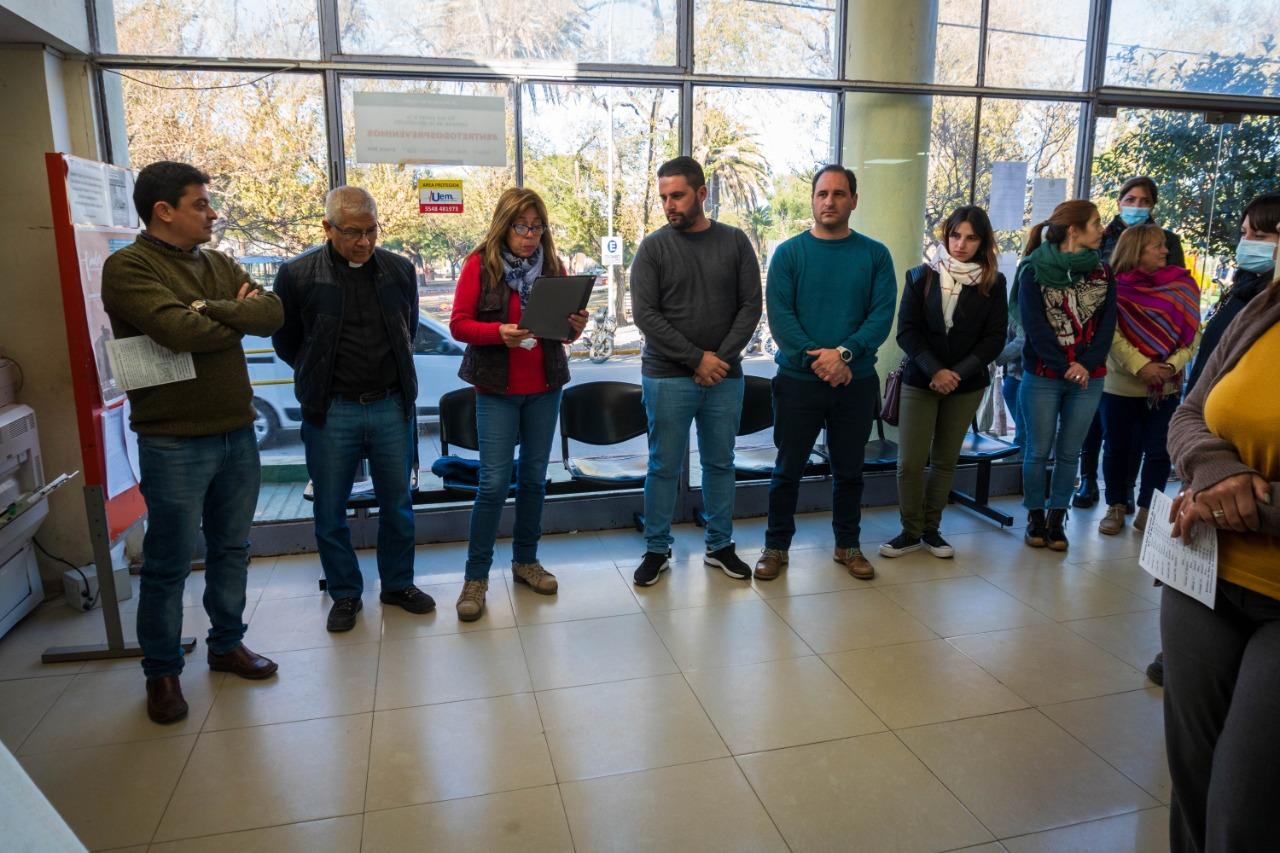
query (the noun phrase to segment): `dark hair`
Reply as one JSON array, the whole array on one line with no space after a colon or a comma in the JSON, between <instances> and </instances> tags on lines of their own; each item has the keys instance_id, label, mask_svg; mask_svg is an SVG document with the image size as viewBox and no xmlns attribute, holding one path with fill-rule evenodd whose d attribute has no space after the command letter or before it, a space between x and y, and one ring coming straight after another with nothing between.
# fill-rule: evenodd
<instances>
[{"instance_id":1,"label":"dark hair","mask_svg":"<svg viewBox=\"0 0 1280 853\"><path fill-rule=\"evenodd\" d=\"M1247 219L1252 228L1256 231L1270 233L1274 233L1280 230L1280 193L1273 192L1260 195L1251 200L1244 210L1242 219Z\"/></svg>"},{"instance_id":2,"label":"dark hair","mask_svg":"<svg viewBox=\"0 0 1280 853\"><path fill-rule=\"evenodd\" d=\"M995 282L998 274L997 241L987 213L983 208L976 206L963 206L956 209L940 226L939 233L944 245L944 250L948 250L949 237L959 224L967 222L981 241L974 255L974 261L983 266L983 272L978 282L979 291L985 298Z\"/></svg>"},{"instance_id":3,"label":"dark hair","mask_svg":"<svg viewBox=\"0 0 1280 853\"><path fill-rule=\"evenodd\" d=\"M143 223L149 225L153 214L155 204L163 201L176 208L187 187L193 184L206 185L210 182L209 176L195 167L188 164L171 161L160 161L148 165L140 171L135 180L133 199L136 210Z\"/></svg>"},{"instance_id":4,"label":"dark hair","mask_svg":"<svg viewBox=\"0 0 1280 853\"><path fill-rule=\"evenodd\" d=\"M846 177L851 195L856 195L857 191L857 182L855 174L851 169L848 169L839 164L828 164L821 167L814 175L811 182L811 193L816 191L816 186L818 181L822 175L828 173L841 172Z\"/></svg>"},{"instance_id":5,"label":"dark hair","mask_svg":"<svg viewBox=\"0 0 1280 853\"><path fill-rule=\"evenodd\" d=\"M694 158L687 156L679 156L663 163L656 172L659 178L679 176L684 177L694 191L706 184L705 176L702 167Z\"/></svg>"},{"instance_id":6,"label":"dark hair","mask_svg":"<svg viewBox=\"0 0 1280 853\"><path fill-rule=\"evenodd\" d=\"M1128 179L1121 185L1117 194L1117 199L1121 199L1131 190L1136 187L1141 187L1146 189L1150 195L1153 206L1158 200L1158 186L1152 178L1147 176L1136 176Z\"/></svg>"},{"instance_id":7,"label":"dark hair","mask_svg":"<svg viewBox=\"0 0 1280 853\"><path fill-rule=\"evenodd\" d=\"M1090 200L1076 199L1063 202L1057 205L1048 219L1034 225L1029 229L1027 242L1022 255L1028 255L1045 241L1055 245L1061 244L1067 238L1069 226L1074 226L1082 230L1097 212L1097 208Z\"/></svg>"}]
</instances>

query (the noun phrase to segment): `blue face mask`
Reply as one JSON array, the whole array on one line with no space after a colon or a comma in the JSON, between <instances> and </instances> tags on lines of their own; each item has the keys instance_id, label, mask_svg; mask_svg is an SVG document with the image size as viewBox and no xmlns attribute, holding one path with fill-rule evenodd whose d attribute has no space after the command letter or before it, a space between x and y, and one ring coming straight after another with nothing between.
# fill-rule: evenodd
<instances>
[{"instance_id":1,"label":"blue face mask","mask_svg":"<svg viewBox=\"0 0 1280 853\"><path fill-rule=\"evenodd\" d=\"M1275 267L1276 243L1242 238L1238 244L1236 252L1236 263L1238 267L1247 271L1257 273L1267 272Z\"/></svg>"},{"instance_id":2,"label":"blue face mask","mask_svg":"<svg viewBox=\"0 0 1280 853\"><path fill-rule=\"evenodd\" d=\"M1119 211L1119 215L1123 222L1128 226L1135 226L1146 222L1150 217L1150 208L1133 206L1120 206Z\"/></svg>"}]
</instances>

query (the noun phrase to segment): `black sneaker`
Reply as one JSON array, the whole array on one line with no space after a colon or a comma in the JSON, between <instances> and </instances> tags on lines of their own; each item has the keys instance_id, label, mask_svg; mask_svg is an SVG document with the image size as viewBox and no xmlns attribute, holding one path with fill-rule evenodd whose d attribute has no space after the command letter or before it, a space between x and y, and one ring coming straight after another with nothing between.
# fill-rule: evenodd
<instances>
[{"instance_id":1,"label":"black sneaker","mask_svg":"<svg viewBox=\"0 0 1280 853\"><path fill-rule=\"evenodd\" d=\"M420 614L429 613L435 609L435 601L431 596L415 586L411 585L402 589L393 591L382 590L379 597L382 603L396 605L411 613Z\"/></svg>"},{"instance_id":2,"label":"black sneaker","mask_svg":"<svg viewBox=\"0 0 1280 853\"><path fill-rule=\"evenodd\" d=\"M362 600L358 597L350 597L336 600L332 606L327 619L327 631L332 632L343 632L351 630L356 625L356 615L362 608Z\"/></svg>"},{"instance_id":3,"label":"black sneaker","mask_svg":"<svg viewBox=\"0 0 1280 853\"><path fill-rule=\"evenodd\" d=\"M1027 526L1024 532L1024 542L1029 546L1035 548L1044 548L1047 544L1047 532L1045 509L1033 509L1028 512Z\"/></svg>"},{"instance_id":4,"label":"black sneaker","mask_svg":"<svg viewBox=\"0 0 1280 853\"><path fill-rule=\"evenodd\" d=\"M751 568L736 555L734 543L730 544L713 552L709 551L704 555L704 565L719 568L728 576L737 579L749 579L752 572Z\"/></svg>"},{"instance_id":5,"label":"black sneaker","mask_svg":"<svg viewBox=\"0 0 1280 853\"><path fill-rule=\"evenodd\" d=\"M1067 518L1067 510L1062 508L1048 510L1046 525L1047 529L1046 536L1046 541L1049 548L1056 551L1068 551L1069 543L1065 531L1064 525Z\"/></svg>"},{"instance_id":6,"label":"black sneaker","mask_svg":"<svg viewBox=\"0 0 1280 853\"><path fill-rule=\"evenodd\" d=\"M634 584L640 586L651 586L657 582L661 573L670 569L669 554L661 554L647 551L641 563L634 573Z\"/></svg>"},{"instance_id":7,"label":"black sneaker","mask_svg":"<svg viewBox=\"0 0 1280 853\"><path fill-rule=\"evenodd\" d=\"M923 534L921 538L924 545L933 556L941 558L953 558L955 552L953 547L940 535L939 531L935 530L930 531L926 530Z\"/></svg>"},{"instance_id":8,"label":"black sneaker","mask_svg":"<svg viewBox=\"0 0 1280 853\"><path fill-rule=\"evenodd\" d=\"M922 547L920 538L911 536L904 531L891 541L882 544L879 548L880 555L891 558L895 558L920 549Z\"/></svg>"},{"instance_id":9,"label":"black sneaker","mask_svg":"<svg viewBox=\"0 0 1280 853\"><path fill-rule=\"evenodd\" d=\"M1163 686L1164 677L1163 658L1163 652L1157 653L1153 661L1146 669L1146 674L1149 680L1159 686Z\"/></svg>"}]
</instances>

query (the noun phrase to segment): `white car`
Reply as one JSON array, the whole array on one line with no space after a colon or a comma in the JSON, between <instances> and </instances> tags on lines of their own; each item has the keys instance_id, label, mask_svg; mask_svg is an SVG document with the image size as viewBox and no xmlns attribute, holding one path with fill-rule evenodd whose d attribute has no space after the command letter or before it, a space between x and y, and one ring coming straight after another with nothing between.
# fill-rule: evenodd
<instances>
[{"instance_id":1,"label":"white car","mask_svg":"<svg viewBox=\"0 0 1280 853\"><path fill-rule=\"evenodd\" d=\"M253 404L256 411L254 430L259 447L266 446L278 437L282 430L297 429L301 426L301 410L294 393L293 382L293 369L276 355L269 337L245 336L243 343L254 393ZM457 375L464 347L452 338L446 326L420 312L417 333L413 342L413 356L418 386L417 413L420 422L438 420L439 398L446 393L466 385Z\"/></svg>"}]
</instances>

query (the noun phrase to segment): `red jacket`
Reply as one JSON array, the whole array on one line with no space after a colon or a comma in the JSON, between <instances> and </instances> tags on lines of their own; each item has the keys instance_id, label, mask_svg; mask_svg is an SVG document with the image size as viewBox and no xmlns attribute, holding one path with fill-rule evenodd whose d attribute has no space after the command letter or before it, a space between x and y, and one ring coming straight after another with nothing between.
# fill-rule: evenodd
<instances>
[{"instance_id":1,"label":"red jacket","mask_svg":"<svg viewBox=\"0 0 1280 853\"><path fill-rule=\"evenodd\" d=\"M499 330L500 323L479 321L476 317L481 291L481 260L478 254L472 254L464 263L456 288L454 303L450 324L450 332L455 339L463 343L481 346L504 345ZM545 392L548 388L544 363L544 344L535 338L536 346L530 349L515 347L508 349L509 369L506 394L533 394ZM509 297L508 318L510 323L518 324L521 314L519 294L512 289Z\"/></svg>"}]
</instances>

